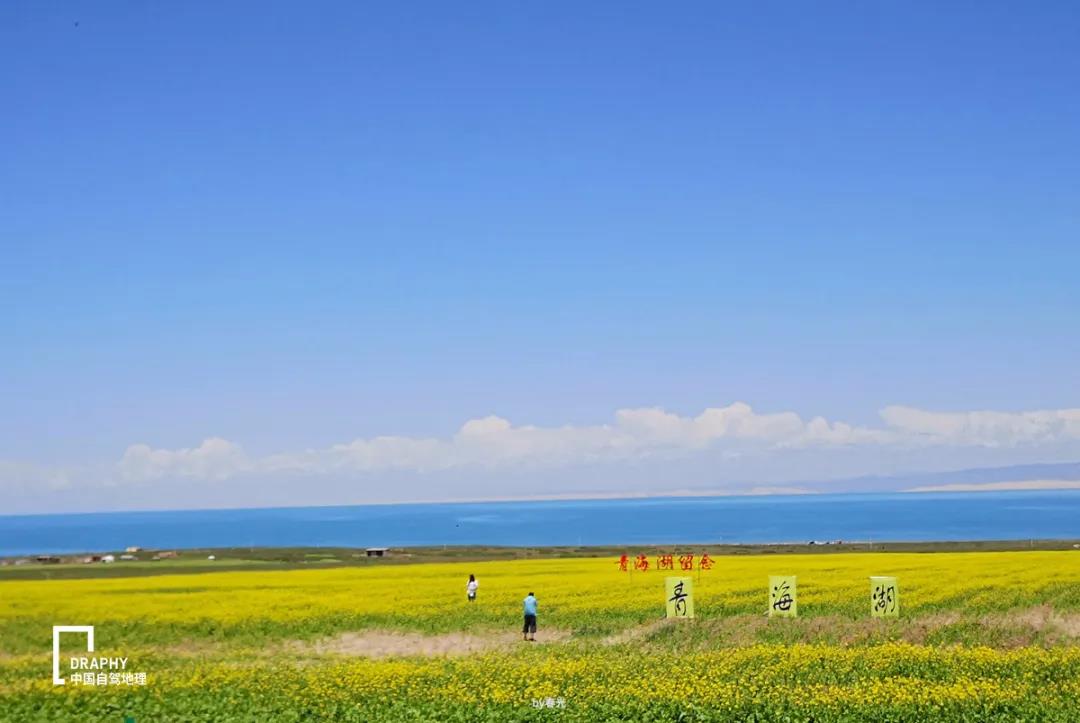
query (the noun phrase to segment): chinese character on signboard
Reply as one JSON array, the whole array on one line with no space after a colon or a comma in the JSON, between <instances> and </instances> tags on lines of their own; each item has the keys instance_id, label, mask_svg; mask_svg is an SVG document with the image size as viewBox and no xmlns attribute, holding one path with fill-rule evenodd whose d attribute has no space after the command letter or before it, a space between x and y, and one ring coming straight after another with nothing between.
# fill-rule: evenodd
<instances>
[{"instance_id":1,"label":"chinese character on signboard","mask_svg":"<svg viewBox=\"0 0 1080 723\"><path fill-rule=\"evenodd\" d=\"M871 617L898 617L900 604L897 578L884 576L872 576L870 580L871 584Z\"/></svg>"},{"instance_id":2,"label":"chinese character on signboard","mask_svg":"<svg viewBox=\"0 0 1080 723\"><path fill-rule=\"evenodd\" d=\"M793 617L797 616L796 576L769 576L769 616L780 616Z\"/></svg>"},{"instance_id":3,"label":"chinese character on signboard","mask_svg":"<svg viewBox=\"0 0 1080 723\"><path fill-rule=\"evenodd\" d=\"M666 618L694 618L693 583L692 578L676 577L666 577Z\"/></svg>"}]
</instances>

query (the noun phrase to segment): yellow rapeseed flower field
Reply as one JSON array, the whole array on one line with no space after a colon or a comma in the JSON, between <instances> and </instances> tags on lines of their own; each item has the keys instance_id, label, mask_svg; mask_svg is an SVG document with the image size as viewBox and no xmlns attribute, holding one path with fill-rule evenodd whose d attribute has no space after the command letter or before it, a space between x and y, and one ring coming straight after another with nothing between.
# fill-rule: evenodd
<instances>
[{"instance_id":1,"label":"yellow rapeseed flower field","mask_svg":"<svg viewBox=\"0 0 1080 723\"><path fill-rule=\"evenodd\" d=\"M568 720L890 720L1080 720L1080 552L1040 552L717 556L712 570L694 571L698 620L661 625L665 571L622 572L614 558L545 559L429 564L394 564L318 570L217 572L106 579L0 581L0 720L96 719L119 714L150 720L519 720L552 717ZM98 649L125 655L148 674L147 686L94 688L51 686L51 626L58 624L94 624ZM462 656L433 657L423 648L403 648L399 656L368 658L362 646L322 645L341 636L376 630L431 636L466 635L493 643ZM798 575L799 620L765 619L769 574ZM898 577L903 608L900 620L869 620L869 576ZM531 589L540 598L540 645L508 643L520 625L521 598ZM482 582L477 604L466 603L464 585L470 572Z\"/></svg>"}]
</instances>

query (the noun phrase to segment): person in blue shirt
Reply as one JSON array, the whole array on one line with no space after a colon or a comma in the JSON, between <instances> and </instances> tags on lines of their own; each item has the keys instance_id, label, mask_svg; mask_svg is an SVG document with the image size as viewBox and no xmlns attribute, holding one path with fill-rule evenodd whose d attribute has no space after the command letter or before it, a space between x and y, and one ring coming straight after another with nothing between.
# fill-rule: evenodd
<instances>
[{"instance_id":1,"label":"person in blue shirt","mask_svg":"<svg viewBox=\"0 0 1080 723\"><path fill-rule=\"evenodd\" d=\"M537 608L538 602L533 592L530 591L523 601L524 614L523 639L526 641L535 641L535 635L537 627Z\"/></svg>"}]
</instances>

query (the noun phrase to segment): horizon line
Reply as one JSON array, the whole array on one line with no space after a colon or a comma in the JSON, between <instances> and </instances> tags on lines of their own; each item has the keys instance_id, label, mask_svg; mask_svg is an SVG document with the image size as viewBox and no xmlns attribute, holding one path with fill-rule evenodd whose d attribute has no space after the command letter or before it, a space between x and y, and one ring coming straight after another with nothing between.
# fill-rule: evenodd
<instances>
[{"instance_id":1,"label":"horizon line","mask_svg":"<svg viewBox=\"0 0 1080 723\"><path fill-rule=\"evenodd\" d=\"M532 495L497 497L478 497L338 503L331 504L199 507L191 508L158 508L116 509L58 512L26 512L0 515L0 519L34 517L118 514L132 514L245 511L260 510L326 509L349 507L364 507L421 505L486 504L571 501L588 502L715 498L822 497L860 495L900 495L983 494L997 492L1080 492L1080 480L1032 480L968 484L961 483L890 490L824 492L796 487L763 485L740 491L716 491L678 490L659 492L568 493L547 495Z\"/></svg>"}]
</instances>

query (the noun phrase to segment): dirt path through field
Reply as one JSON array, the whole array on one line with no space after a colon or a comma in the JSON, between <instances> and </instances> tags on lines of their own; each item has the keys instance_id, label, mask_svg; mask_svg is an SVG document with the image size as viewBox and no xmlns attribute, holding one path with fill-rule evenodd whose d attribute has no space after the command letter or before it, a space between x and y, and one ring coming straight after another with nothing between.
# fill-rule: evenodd
<instances>
[{"instance_id":1,"label":"dirt path through field","mask_svg":"<svg viewBox=\"0 0 1080 723\"><path fill-rule=\"evenodd\" d=\"M417 656L437 657L442 656L458 656L499 649L508 649L516 646L545 645L563 642L571 636L568 631L549 629L538 633L536 642L524 642L520 633L468 633L458 632L430 635L416 633L375 630L349 632L311 643L293 643L307 652L319 655L332 654L375 658Z\"/></svg>"},{"instance_id":2,"label":"dirt path through field","mask_svg":"<svg viewBox=\"0 0 1080 723\"><path fill-rule=\"evenodd\" d=\"M978 634L979 642L998 648L1013 648L1028 645L1074 645L1080 642L1080 614L1058 611L1046 606L982 615L963 615L953 612L933 612L895 621L856 620L840 616L815 616L777 623L759 615L742 615L689 622L657 620L622 630L594 641L605 646L629 645L664 648L674 644L693 649L748 646L762 641L818 643L847 646L878 643L891 638L918 644L953 644L956 636ZM560 645L573 639L570 630L547 628L539 631L536 643L524 643L519 632L487 630L433 634L375 629L351 631L314 641L293 640L283 645L289 652L302 658L316 658L328 655L375 658L406 657L455 657L496 650L507 651L526 646ZM948 631L957 629L955 636Z\"/></svg>"}]
</instances>

